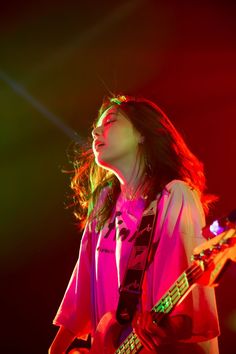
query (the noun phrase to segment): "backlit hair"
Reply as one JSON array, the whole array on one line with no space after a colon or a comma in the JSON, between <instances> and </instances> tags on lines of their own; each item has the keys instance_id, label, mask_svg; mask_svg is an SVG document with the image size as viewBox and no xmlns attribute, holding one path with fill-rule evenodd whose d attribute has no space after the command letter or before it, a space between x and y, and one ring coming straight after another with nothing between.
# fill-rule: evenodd
<instances>
[{"instance_id":1,"label":"backlit hair","mask_svg":"<svg viewBox=\"0 0 236 354\"><path fill-rule=\"evenodd\" d=\"M145 158L145 171L147 186L147 204L157 196L170 181L176 179L184 181L191 187L197 191L202 201L205 211L207 211L208 203L214 199L212 196L205 195L206 182L202 163L198 159L189 149L180 134L163 111L153 102L145 98L122 95L106 97L101 106L95 124L103 113L109 108L116 105L118 109L144 137L144 142L142 145L142 152ZM99 228L103 227L107 219L110 217L120 191L120 184L118 179L112 172L105 169L95 163L94 156L90 142L89 144L75 152L74 162L75 172L74 176L71 182L71 186L74 192L75 215L83 224L96 218ZM103 190L107 191L106 192L104 201L100 207L96 208L99 199Z\"/></svg>"}]
</instances>

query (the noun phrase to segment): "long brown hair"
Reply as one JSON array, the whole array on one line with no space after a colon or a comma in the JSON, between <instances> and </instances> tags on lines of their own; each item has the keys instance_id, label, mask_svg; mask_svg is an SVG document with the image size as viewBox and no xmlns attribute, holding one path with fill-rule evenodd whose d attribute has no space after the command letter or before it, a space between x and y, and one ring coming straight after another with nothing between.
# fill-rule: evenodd
<instances>
[{"instance_id":1,"label":"long brown hair","mask_svg":"<svg viewBox=\"0 0 236 354\"><path fill-rule=\"evenodd\" d=\"M145 168L146 180L148 183L147 204L156 197L170 181L176 179L182 180L198 192L206 212L211 197L204 194L206 186L206 182L202 163L198 159L189 149L181 136L165 114L156 104L149 100L144 98L120 95L118 96L105 98L99 111L97 121L102 114L111 106L116 105L121 112L130 120L133 125L145 138L142 146L145 162ZM116 176L111 172L99 166L95 162L90 140L90 142L84 147L75 152L74 161L74 176L71 182L71 186L74 192L74 197L75 215L81 222L82 227L86 222L96 218L98 227L101 228L110 216L120 191L120 183ZM98 209L95 207L104 189L106 192L103 202Z\"/></svg>"}]
</instances>

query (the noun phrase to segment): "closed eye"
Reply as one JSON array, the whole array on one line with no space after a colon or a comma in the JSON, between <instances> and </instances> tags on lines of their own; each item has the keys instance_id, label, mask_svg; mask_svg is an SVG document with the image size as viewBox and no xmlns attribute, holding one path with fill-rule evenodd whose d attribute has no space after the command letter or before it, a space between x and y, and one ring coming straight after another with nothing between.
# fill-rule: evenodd
<instances>
[{"instance_id":1,"label":"closed eye","mask_svg":"<svg viewBox=\"0 0 236 354\"><path fill-rule=\"evenodd\" d=\"M111 120L108 120L104 122L104 126L108 125L116 121L115 119Z\"/></svg>"}]
</instances>

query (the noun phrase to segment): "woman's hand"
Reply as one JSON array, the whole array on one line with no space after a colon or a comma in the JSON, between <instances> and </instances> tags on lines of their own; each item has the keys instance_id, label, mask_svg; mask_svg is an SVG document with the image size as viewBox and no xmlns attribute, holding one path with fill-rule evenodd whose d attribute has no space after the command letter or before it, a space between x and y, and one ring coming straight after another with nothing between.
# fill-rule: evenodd
<instances>
[{"instance_id":1,"label":"woman's hand","mask_svg":"<svg viewBox=\"0 0 236 354\"><path fill-rule=\"evenodd\" d=\"M138 312L136 313L132 322L133 329L145 348L150 351L155 351L159 347L170 344L173 345L176 340L185 339L189 338L191 335L191 331L192 327L191 324L191 320L188 316L184 316L180 315L172 317L166 317L159 325L153 321L153 317L151 313L146 311L142 313Z\"/></svg>"},{"instance_id":2,"label":"woman's hand","mask_svg":"<svg viewBox=\"0 0 236 354\"><path fill-rule=\"evenodd\" d=\"M134 330L136 334L139 338L143 345L146 349L152 351L162 344L166 343L168 336L165 330L159 326L155 323L154 324L153 318L150 312L142 312L144 313L137 312L134 317L132 324Z\"/></svg>"}]
</instances>

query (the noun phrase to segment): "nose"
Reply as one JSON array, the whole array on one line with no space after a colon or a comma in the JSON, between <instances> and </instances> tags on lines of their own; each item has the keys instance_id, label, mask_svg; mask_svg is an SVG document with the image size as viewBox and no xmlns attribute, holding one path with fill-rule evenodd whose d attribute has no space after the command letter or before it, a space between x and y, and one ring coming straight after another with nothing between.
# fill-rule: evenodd
<instances>
[{"instance_id":1,"label":"nose","mask_svg":"<svg viewBox=\"0 0 236 354\"><path fill-rule=\"evenodd\" d=\"M92 130L92 135L93 139L96 137L100 136L102 133L102 127L100 126L96 127Z\"/></svg>"}]
</instances>

